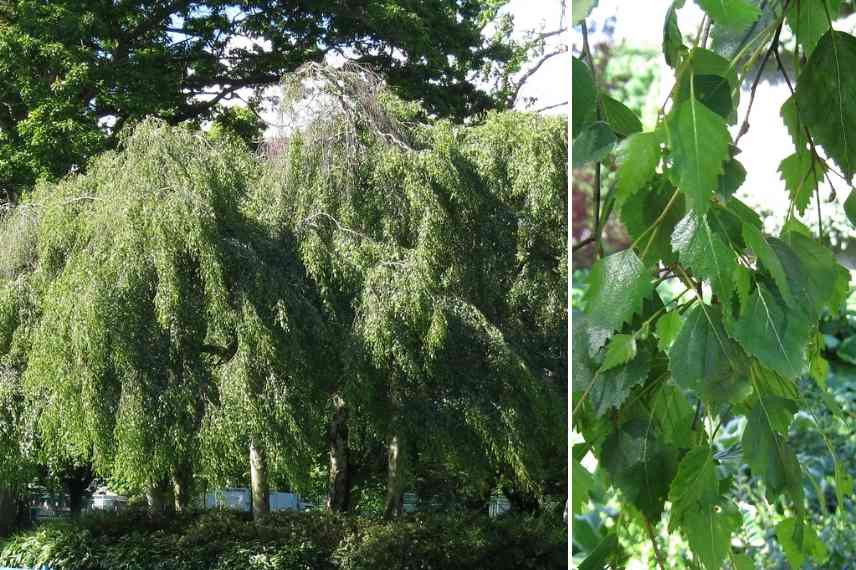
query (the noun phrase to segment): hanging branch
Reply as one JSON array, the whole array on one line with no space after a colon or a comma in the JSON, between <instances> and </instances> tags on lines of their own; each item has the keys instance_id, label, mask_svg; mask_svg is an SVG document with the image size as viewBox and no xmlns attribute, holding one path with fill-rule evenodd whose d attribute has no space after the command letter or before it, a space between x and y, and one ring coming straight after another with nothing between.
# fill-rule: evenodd
<instances>
[{"instance_id":1,"label":"hanging branch","mask_svg":"<svg viewBox=\"0 0 856 570\"><path fill-rule=\"evenodd\" d=\"M595 166L594 199L594 233L596 244L595 258L603 256L602 233L600 214L601 180L601 161L596 161ZM588 33L586 21L584 19L581 24L583 40L583 53L586 58L596 85L596 73L588 39ZM596 117L598 121L602 118L600 105L599 101L596 106Z\"/></svg>"}]
</instances>

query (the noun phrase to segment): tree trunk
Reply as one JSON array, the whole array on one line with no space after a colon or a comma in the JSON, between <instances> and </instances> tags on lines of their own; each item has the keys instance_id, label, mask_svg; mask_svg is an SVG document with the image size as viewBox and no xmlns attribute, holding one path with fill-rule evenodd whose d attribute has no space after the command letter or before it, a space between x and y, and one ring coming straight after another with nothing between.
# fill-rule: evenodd
<instances>
[{"instance_id":1,"label":"tree trunk","mask_svg":"<svg viewBox=\"0 0 856 570\"><path fill-rule=\"evenodd\" d=\"M252 507L254 520L258 521L260 517L269 512L269 498L268 477L266 460L264 449L259 446L256 441L251 441L249 449L250 455L251 479Z\"/></svg>"},{"instance_id":2,"label":"tree trunk","mask_svg":"<svg viewBox=\"0 0 856 570\"><path fill-rule=\"evenodd\" d=\"M77 518L81 513L87 488L92 481L93 475L91 469L87 466L78 466L66 468L63 478L63 485L65 490L69 497L69 503L70 513L73 518Z\"/></svg>"},{"instance_id":3,"label":"tree trunk","mask_svg":"<svg viewBox=\"0 0 856 570\"><path fill-rule=\"evenodd\" d=\"M174 504L169 480L165 479L155 486L150 487L146 492L146 496L150 512L154 514L164 514L172 511Z\"/></svg>"},{"instance_id":4,"label":"tree trunk","mask_svg":"<svg viewBox=\"0 0 856 570\"><path fill-rule=\"evenodd\" d=\"M6 486L0 485L0 537L7 536L13 531L16 525L17 513L17 507L16 494L12 488Z\"/></svg>"},{"instance_id":5,"label":"tree trunk","mask_svg":"<svg viewBox=\"0 0 856 570\"><path fill-rule=\"evenodd\" d=\"M326 506L327 511L347 512L350 508L351 478L349 460L348 440L347 409L345 402L339 394L333 396L334 412L328 432L329 466L329 482Z\"/></svg>"},{"instance_id":6,"label":"tree trunk","mask_svg":"<svg viewBox=\"0 0 856 570\"><path fill-rule=\"evenodd\" d=\"M387 493L384 511L384 518L389 519L395 518L401 516L403 509L404 461L404 452L402 438L399 434L394 434L391 439L388 446L388 470Z\"/></svg>"},{"instance_id":7,"label":"tree trunk","mask_svg":"<svg viewBox=\"0 0 856 570\"><path fill-rule=\"evenodd\" d=\"M191 501L192 476L192 468L188 462L182 462L173 470L172 479L174 503L176 512L185 512L189 509Z\"/></svg>"}]
</instances>

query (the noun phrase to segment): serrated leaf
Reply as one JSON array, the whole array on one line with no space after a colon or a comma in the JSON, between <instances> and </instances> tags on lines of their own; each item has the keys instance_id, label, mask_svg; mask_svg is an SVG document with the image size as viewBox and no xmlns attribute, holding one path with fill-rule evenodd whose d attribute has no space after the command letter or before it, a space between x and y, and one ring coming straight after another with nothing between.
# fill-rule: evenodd
<instances>
[{"instance_id":1,"label":"serrated leaf","mask_svg":"<svg viewBox=\"0 0 856 570\"><path fill-rule=\"evenodd\" d=\"M626 500L635 505L650 522L659 520L667 494L677 466L677 452L674 448L663 443L656 428L645 421L634 419L620 427L605 440L601 454L602 464L617 488L621 490Z\"/></svg>"},{"instance_id":2,"label":"serrated leaf","mask_svg":"<svg viewBox=\"0 0 856 570\"><path fill-rule=\"evenodd\" d=\"M726 307L730 307L734 289L734 283L732 277L737 265L737 256L719 235L711 230L706 218L694 212L690 212L675 228L672 234L672 248L677 254L682 264L690 269L700 278L710 283L713 291Z\"/></svg>"},{"instance_id":3,"label":"serrated leaf","mask_svg":"<svg viewBox=\"0 0 856 570\"><path fill-rule=\"evenodd\" d=\"M743 236L746 244L754 253L760 262L772 276L774 281L782 296L788 305L793 306L796 304L788 279L781 261L777 256L776 252L770 244L770 239L762 233L760 229L750 225L743 225Z\"/></svg>"},{"instance_id":4,"label":"serrated leaf","mask_svg":"<svg viewBox=\"0 0 856 570\"><path fill-rule=\"evenodd\" d=\"M807 0L800 2L791 2L786 12L787 23L793 32L807 57L811 54L820 39L829 29L829 20L826 12L827 8L833 21L837 18L841 0Z\"/></svg>"},{"instance_id":5,"label":"serrated leaf","mask_svg":"<svg viewBox=\"0 0 856 570\"><path fill-rule=\"evenodd\" d=\"M626 137L634 133L639 133L642 129L642 125L640 120L634 112L622 103L607 95L601 95L601 103L605 120L616 134L622 137Z\"/></svg>"},{"instance_id":6,"label":"serrated leaf","mask_svg":"<svg viewBox=\"0 0 856 570\"><path fill-rule=\"evenodd\" d=\"M629 249L602 258L595 263L590 274L586 302L591 328L588 335L594 339L591 349L595 350L601 346L598 342L605 341L604 332L608 335L620 328L642 309L642 302L654 291L649 272L635 253Z\"/></svg>"},{"instance_id":7,"label":"serrated leaf","mask_svg":"<svg viewBox=\"0 0 856 570\"><path fill-rule=\"evenodd\" d=\"M697 0L698 4L711 18L715 23L726 26L735 27L741 27L752 23L759 17L761 13L757 6L746 0Z\"/></svg>"},{"instance_id":8,"label":"serrated leaf","mask_svg":"<svg viewBox=\"0 0 856 570\"><path fill-rule=\"evenodd\" d=\"M792 379L803 373L807 368L806 347L810 338L813 324L808 315L805 307L788 307L780 295L776 294L762 283L758 283L745 308L737 319L727 321L730 332L748 354L755 357L765 366L780 373L786 378Z\"/></svg>"},{"instance_id":9,"label":"serrated leaf","mask_svg":"<svg viewBox=\"0 0 856 570\"><path fill-rule=\"evenodd\" d=\"M828 551L825 545L818 537L813 527L803 522L790 517L780 522L776 527L776 535L792 568L801 568L806 560L810 560L816 564L822 564L828 557Z\"/></svg>"},{"instance_id":10,"label":"serrated leaf","mask_svg":"<svg viewBox=\"0 0 856 570\"><path fill-rule=\"evenodd\" d=\"M798 507L802 508L803 493L802 486L802 472L793 449L787 444L785 436L776 429L789 422L788 417L792 417L795 406L791 401L773 396L768 396L758 400L748 416L742 441L745 460L755 474L764 478L770 497L786 491Z\"/></svg>"},{"instance_id":11,"label":"serrated leaf","mask_svg":"<svg viewBox=\"0 0 856 570\"><path fill-rule=\"evenodd\" d=\"M571 382L572 393L575 397L588 389L594 379L599 367L592 357L593 352L591 348L592 342L589 336L590 324L586 315L575 313L572 319L572 339L571 362L572 367Z\"/></svg>"},{"instance_id":12,"label":"serrated leaf","mask_svg":"<svg viewBox=\"0 0 856 570\"><path fill-rule=\"evenodd\" d=\"M755 212L736 198L731 197L723 204L714 203L706 215L710 228L722 235L736 250L741 251L747 247L746 243L743 237L743 225L747 224L759 229L763 226L762 222Z\"/></svg>"},{"instance_id":13,"label":"serrated leaf","mask_svg":"<svg viewBox=\"0 0 856 570\"><path fill-rule=\"evenodd\" d=\"M844 32L830 30L824 34L802 71L796 86L796 101L802 122L807 126L815 140L837 164L849 180L856 171L856 117L856 105L852 105L852 95L856 90L856 76L850 71L856 67L856 38Z\"/></svg>"},{"instance_id":14,"label":"serrated leaf","mask_svg":"<svg viewBox=\"0 0 856 570\"><path fill-rule=\"evenodd\" d=\"M657 320L656 327L656 332L658 339L658 347L662 352L667 352L676 338L683 324L683 319L677 311L673 310L666 313Z\"/></svg>"},{"instance_id":15,"label":"serrated leaf","mask_svg":"<svg viewBox=\"0 0 856 570\"><path fill-rule=\"evenodd\" d=\"M672 504L672 508L669 523L669 530L673 531L683 524L686 514L699 510L706 510L715 506L719 501L719 482L716 475L715 464L710 447L703 445L689 451L680 462L676 476L672 482L669 493L669 500Z\"/></svg>"},{"instance_id":16,"label":"serrated leaf","mask_svg":"<svg viewBox=\"0 0 856 570\"><path fill-rule=\"evenodd\" d=\"M585 126L596 119L596 99L597 95L592 74L587 65L576 57L572 57L572 138L575 139L582 131Z\"/></svg>"},{"instance_id":17,"label":"serrated leaf","mask_svg":"<svg viewBox=\"0 0 856 570\"><path fill-rule=\"evenodd\" d=\"M722 509L711 507L698 510L687 515L682 526L691 550L707 570L720 570L731 549L731 535L740 527L741 519L739 512L732 505Z\"/></svg>"},{"instance_id":18,"label":"serrated leaf","mask_svg":"<svg viewBox=\"0 0 856 570\"><path fill-rule=\"evenodd\" d=\"M590 490L594 487L594 480L591 473L576 459L572 459L572 480L571 515L579 514L580 508L588 499Z\"/></svg>"},{"instance_id":19,"label":"serrated leaf","mask_svg":"<svg viewBox=\"0 0 856 570\"><path fill-rule=\"evenodd\" d=\"M630 236L635 240L641 236L638 246L640 253L644 253L642 260L644 264L652 266L660 260L667 265L677 259L671 247L671 234L675 226L684 214L685 208L685 200L682 193L675 197L675 189L666 177L656 175L647 189L630 196L622 207L620 215ZM674 196L675 200L657 227L648 232L653 223L663 215L666 208Z\"/></svg>"},{"instance_id":20,"label":"serrated leaf","mask_svg":"<svg viewBox=\"0 0 856 570\"><path fill-rule=\"evenodd\" d=\"M574 139L572 147L572 168L578 168L590 162L596 162L601 161L606 157L616 144L617 138L607 123L600 121L596 121L583 127L578 136Z\"/></svg>"},{"instance_id":21,"label":"serrated leaf","mask_svg":"<svg viewBox=\"0 0 856 570\"><path fill-rule=\"evenodd\" d=\"M651 417L656 420L662 434L663 442L683 450L694 446L693 425L695 413L684 393L672 383L661 384L651 403Z\"/></svg>"},{"instance_id":22,"label":"serrated leaf","mask_svg":"<svg viewBox=\"0 0 856 570\"><path fill-rule=\"evenodd\" d=\"M687 48L683 44L683 39L678 24L676 9L676 4L672 3L666 15L663 28L663 36L662 49L666 63L670 67L675 68L680 60L681 54L686 52Z\"/></svg>"},{"instance_id":23,"label":"serrated leaf","mask_svg":"<svg viewBox=\"0 0 856 570\"><path fill-rule=\"evenodd\" d=\"M694 97L724 119L732 123L736 122L736 109L739 103L739 92L740 81L737 75L735 67L726 59L711 51L703 48L695 48L689 53L687 62L683 67L672 92L673 105L677 105Z\"/></svg>"},{"instance_id":24,"label":"serrated leaf","mask_svg":"<svg viewBox=\"0 0 856 570\"><path fill-rule=\"evenodd\" d=\"M669 353L669 358L673 377L676 383L695 392L703 399L710 402L738 402L746 398L751 390L747 375L749 360L741 348L725 332L719 307L715 306L705 306L700 304L691 311Z\"/></svg>"},{"instance_id":25,"label":"serrated leaf","mask_svg":"<svg viewBox=\"0 0 856 570\"><path fill-rule=\"evenodd\" d=\"M775 249L780 249L785 243L798 260L798 265L791 269L788 256L783 253L778 254L783 261L783 265L792 282L799 280L800 285L798 289L804 292L813 307L818 311L824 308L832 308L836 291L836 281L835 277L839 266L833 253L829 248L822 245L812 238L799 231L783 232L783 239L773 244Z\"/></svg>"},{"instance_id":26,"label":"serrated leaf","mask_svg":"<svg viewBox=\"0 0 856 570\"><path fill-rule=\"evenodd\" d=\"M643 188L654 175L660 159L660 147L661 137L659 133L655 132L636 133L630 136L618 147L617 154L620 165L617 172L616 193L616 203L619 208L625 203L627 199Z\"/></svg>"},{"instance_id":27,"label":"serrated leaf","mask_svg":"<svg viewBox=\"0 0 856 570\"><path fill-rule=\"evenodd\" d=\"M826 169L822 162L815 159L810 152L804 151L790 155L782 160L778 170L794 205L801 215L804 214L819 183L823 180Z\"/></svg>"},{"instance_id":28,"label":"serrated leaf","mask_svg":"<svg viewBox=\"0 0 856 570\"><path fill-rule=\"evenodd\" d=\"M783 104L780 111L780 114L791 138L797 152L804 152L809 150L808 139L806 135L804 126L799 119L797 111L795 96L790 96Z\"/></svg>"},{"instance_id":29,"label":"serrated leaf","mask_svg":"<svg viewBox=\"0 0 856 570\"><path fill-rule=\"evenodd\" d=\"M810 239L813 237L810 229L804 224L792 216L786 221L781 230L780 237L787 240L786 234L793 232L798 233Z\"/></svg>"},{"instance_id":30,"label":"serrated leaf","mask_svg":"<svg viewBox=\"0 0 856 570\"><path fill-rule=\"evenodd\" d=\"M845 213L851 225L856 226L856 190L851 190L844 204Z\"/></svg>"},{"instance_id":31,"label":"serrated leaf","mask_svg":"<svg viewBox=\"0 0 856 570\"><path fill-rule=\"evenodd\" d=\"M729 148L730 138L724 120L692 96L673 109L666 123L670 147L672 151L673 165L678 178L678 187L686 195L688 206L702 215L710 207L710 198L717 189L719 176L723 173L723 163L729 156Z\"/></svg>"},{"instance_id":32,"label":"serrated leaf","mask_svg":"<svg viewBox=\"0 0 856 570\"><path fill-rule=\"evenodd\" d=\"M592 385L588 398L597 416L603 416L609 409L620 407L635 386L644 384L648 377L651 369L651 355L650 350L643 349L625 365L598 372L598 376Z\"/></svg>"},{"instance_id":33,"label":"serrated leaf","mask_svg":"<svg viewBox=\"0 0 856 570\"><path fill-rule=\"evenodd\" d=\"M624 365L635 357L637 353L636 339L634 335L624 334L619 334L612 337L608 345L600 371L602 373L620 366Z\"/></svg>"}]
</instances>

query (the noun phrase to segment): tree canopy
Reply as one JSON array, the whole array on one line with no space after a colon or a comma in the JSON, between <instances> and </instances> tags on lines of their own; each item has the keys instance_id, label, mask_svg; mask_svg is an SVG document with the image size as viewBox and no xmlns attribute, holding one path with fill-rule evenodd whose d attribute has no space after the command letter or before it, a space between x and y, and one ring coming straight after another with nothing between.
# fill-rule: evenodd
<instances>
[{"instance_id":1,"label":"tree canopy","mask_svg":"<svg viewBox=\"0 0 856 570\"><path fill-rule=\"evenodd\" d=\"M348 424L388 451L391 515L421 458L474 470L467 478L495 482L497 470L528 493L555 492L566 443L562 399L564 391L567 270L566 218L567 158L566 122L519 113L493 114L479 125L463 127L446 120L424 122L425 111L392 95L375 77L358 67L339 71L311 65L289 85L320 85L328 103L300 130L257 156L234 137L213 136L156 119L145 120L122 139L118 150L103 153L82 173L40 186L4 217L2 232L12 245L0 264L0 358L5 370L3 388L17 403L2 416L24 435L16 452L33 463L82 462L127 490L153 491L172 481L177 507L184 507L194 481L225 482L252 464L253 487L266 488L268 475L303 489L313 468L326 469L324 441L337 401L348 408ZM358 86L345 105L337 89Z\"/></svg>"},{"instance_id":2,"label":"tree canopy","mask_svg":"<svg viewBox=\"0 0 856 570\"><path fill-rule=\"evenodd\" d=\"M501 80L521 65L519 53L509 40L509 22L497 15L506 0L433 0L429 2L273 2L268 0L241 2L166 0L157 2L113 1L82 2L17 0L0 5L0 189L12 200L39 178L57 179L73 167L84 168L87 160L100 151L114 147L122 127L151 115L172 122L208 120L219 102L246 88L261 88L277 84L285 74L310 61L319 62L331 54L368 66L385 75L400 97L421 102L430 113L459 119L505 104L510 86ZM500 84L499 92L480 85L478 77ZM495 36L487 39L482 33L489 24L498 24Z\"/></svg>"}]
</instances>

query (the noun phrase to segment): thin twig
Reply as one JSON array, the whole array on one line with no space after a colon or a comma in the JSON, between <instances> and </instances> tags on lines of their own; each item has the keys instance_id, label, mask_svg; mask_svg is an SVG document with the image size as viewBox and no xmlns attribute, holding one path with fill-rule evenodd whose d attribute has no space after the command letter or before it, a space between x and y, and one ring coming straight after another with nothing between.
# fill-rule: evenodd
<instances>
[{"instance_id":1,"label":"thin twig","mask_svg":"<svg viewBox=\"0 0 856 570\"><path fill-rule=\"evenodd\" d=\"M595 258L603 256L603 248L601 239L602 227L600 216L601 178L601 161L596 161L595 166L594 195L594 234L597 246L596 246ZM596 78L594 63L588 39L587 23L583 19L581 26L583 41L583 50L592 74L593 78ZM596 102L596 117L599 122L601 118L600 101Z\"/></svg>"},{"instance_id":2,"label":"thin twig","mask_svg":"<svg viewBox=\"0 0 856 570\"><path fill-rule=\"evenodd\" d=\"M665 570L666 568L665 564L656 541L656 537L654 533L653 528L649 520L645 517L643 517L645 522L646 529L652 544L654 551L655 557L661 570Z\"/></svg>"},{"instance_id":3,"label":"thin twig","mask_svg":"<svg viewBox=\"0 0 856 570\"><path fill-rule=\"evenodd\" d=\"M777 28L775 34L767 51L760 65L752 85L749 103L746 115L742 124L734 145L737 146L741 137L749 130L749 119L754 102L757 89L762 75L770 56L778 50L779 39L784 22L783 18Z\"/></svg>"}]
</instances>

